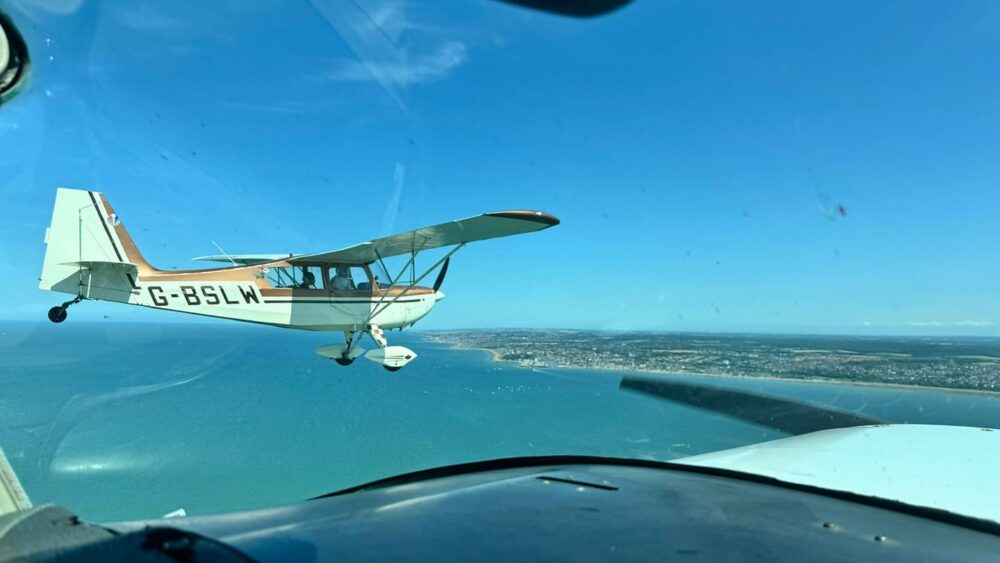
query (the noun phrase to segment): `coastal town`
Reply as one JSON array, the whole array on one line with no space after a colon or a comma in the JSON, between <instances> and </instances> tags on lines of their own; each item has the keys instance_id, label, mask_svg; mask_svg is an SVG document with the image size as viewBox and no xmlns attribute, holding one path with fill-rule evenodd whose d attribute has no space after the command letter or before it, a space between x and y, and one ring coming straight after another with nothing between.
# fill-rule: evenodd
<instances>
[{"instance_id":1,"label":"coastal town","mask_svg":"<svg viewBox=\"0 0 1000 563\"><path fill-rule=\"evenodd\" d=\"M753 377L771 377L893 384L991 391L1000 391L1000 339L978 338L937 338L704 334L562 330L469 330L465 331L434 331L421 333L426 340L458 348L491 350L495 360L513 362L522 366L617 370L687 374L708 374Z\"/></svg>"}]
</instances>

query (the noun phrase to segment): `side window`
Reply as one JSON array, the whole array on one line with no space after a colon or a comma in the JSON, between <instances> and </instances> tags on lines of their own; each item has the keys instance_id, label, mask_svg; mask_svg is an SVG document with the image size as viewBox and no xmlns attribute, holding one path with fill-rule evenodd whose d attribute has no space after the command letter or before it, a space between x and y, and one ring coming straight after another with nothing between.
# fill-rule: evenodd
<instances>
[{"instance_id":1,"label":"side window","mask_svg":"<svg viewBox=\"0 0 1000 563\"><path fill-rule=\"evenodd\" d=\"M351 267L349 270L356 289L361 290L370 290L370 282L364 269L359 267Z\"/></svg>"},{"instance_id":2,"label":"side window","mask_svg":"<svg viewBox=\"0 0 1000 563\"><path fill-rule=\"evenodd\" d=\"M298 266L290 267L270 267L266 273L266 277L271 286L275 288L308 289L324 289L324 281L321 267L317 266Z\"/></svg>"},{"instance_id":3,"label":"side window","mask_svg":"<svg viewBox=\"0 0 1000 563\"><path fill-rule=\"evenodd\" d=\"M329 288L334 291L370 290L370 283L364 269L356 266L338 265L328 268L331 275L329 282Z\"/></svg>"},{"instance_id":4,"label":"side window","mask_svg":"<svg viewBox=\"0 0 1000 563\"><path fill-rule=\"evenodd\" d=\"M292 288L298 286L298 282L296 274L296 269L292 267L270 267L266 273L266 278L272 287L277 288Z\"/></svg>"},{"instance_id":5,"label":"side window","mask_svg":"<svg viewBox=\"0 0 1000 563\"><path fill-rule=\"evenodd\" d=\"M381 262L375 262L369 265L376 284L377 284L378 288L385 289L390 286L393 278L386 270Z\"/></svg>"},{"instance_id":6,"label":"side window","mask_svg":"<svg viewBox=\"0 0 1000 563\"><path fill-rule=\"evenodd\" d=\"M324 289L325 286L322 268L319 266L298 267L301 280L298 287L302 289Z\"/></svg>"}]
</instances>

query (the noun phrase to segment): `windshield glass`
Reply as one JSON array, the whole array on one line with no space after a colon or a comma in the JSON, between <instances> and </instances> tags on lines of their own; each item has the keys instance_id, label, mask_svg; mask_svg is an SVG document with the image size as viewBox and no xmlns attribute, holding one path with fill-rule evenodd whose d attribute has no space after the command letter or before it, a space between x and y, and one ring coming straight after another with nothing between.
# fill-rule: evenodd
<instances>
[{"instance_id":1,"label":"windshield glass","mask_svg":"<svg viewBox=\"0 0 1000 563\"><path fill-rule=\"evenodd\" d=\"M569 454L667 460L786 437L779 428L621 388L624 375L769 394L894 422L1000 427L1000 263L994 257L998 232L1000 27L993 5L926 3L682 3L639 0L602 17L572 19L493 0L157 3L0 1L27 46L31 65L22 87L0 104L0 191L6 203L0 252L0 445L35 505L53 501L97 521L155 518L179 510L200 514L284 504L411 470L500 457Z\"/></svg>"}]
</instances>

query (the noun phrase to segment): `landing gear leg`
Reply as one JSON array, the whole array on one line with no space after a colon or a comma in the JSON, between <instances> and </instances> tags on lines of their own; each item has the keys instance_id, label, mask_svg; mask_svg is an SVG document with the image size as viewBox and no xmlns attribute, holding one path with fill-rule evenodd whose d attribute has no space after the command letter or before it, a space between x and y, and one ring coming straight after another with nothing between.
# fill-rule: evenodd
<instances>
[{"instance_id":1,"label":"landing gear leg","mask_svg":"<svg viewBox=\"0 0 1000 563\"><path fill-rule=\"evenodd\" d=\"M78 303L83 300L82 296L78 296L74 299L66 302L59 306L53 307L48 311L48 317L51 322L56 323L62 323L67 317L67 310L69 306Z\"/></svg>"},{"instance_id":2,"label":"landing gear leg","mask_svg":"<svg viewBox=\"0 0 1000 563\"><path fill-rule=\"evenodd\" d=\"M368 328L368 334L380 348L366 354L366 358L382 365L387 371L394 372L399 370L417 356L416 353L409 349L401 346L389 346L383 330L378 324L371 324Z\"/></svg>"},{"instance_id":3,"label":"landing gear leg","mask_svg":"<svg viewBox=\"0 0 1000 563\"><path fill-rule=\"evenodd\" d=\"M351 331L349 332L345 332L346 347L342 355L333 359L341 366L348 366L352 364L355 358L350 356L350 353L353 347L355 332Z\"/></svg>"}]
</instances>

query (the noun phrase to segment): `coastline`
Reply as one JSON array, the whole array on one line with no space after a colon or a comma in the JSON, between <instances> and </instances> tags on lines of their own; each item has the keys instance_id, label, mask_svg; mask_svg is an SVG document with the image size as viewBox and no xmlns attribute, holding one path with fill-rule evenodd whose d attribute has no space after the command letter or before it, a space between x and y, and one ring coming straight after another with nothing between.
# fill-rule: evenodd
<instances>
[{"instance_id":1,"label":"coastline","mask_svg":"<svg viewBox=\"0 0 1000 563\"><path fill-rule=\"evenodd\" d=\"M798 378L767 375L735 375L721 373L625 369L585 366L556 366L543 369L556 369L601 371L616 373L631 373L650 374L660 376L689 376L719 378L734 380L753 380L836 385L848 385L909 391L921 391L944 392L996 396L1000 398L1000 392L987 390L933 386L911 385L897 383L845 380L829 378L805 377ZM467 347L451 343L433 342L437 344L446 345L448 350L488 352L491 362L504 364L521 369L539 369L539 366L526 365L514 360L504 360L496 350L482 347Z\"/></svg>"}]
</instances>

